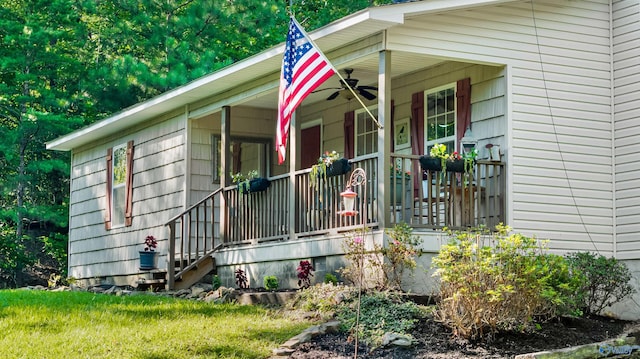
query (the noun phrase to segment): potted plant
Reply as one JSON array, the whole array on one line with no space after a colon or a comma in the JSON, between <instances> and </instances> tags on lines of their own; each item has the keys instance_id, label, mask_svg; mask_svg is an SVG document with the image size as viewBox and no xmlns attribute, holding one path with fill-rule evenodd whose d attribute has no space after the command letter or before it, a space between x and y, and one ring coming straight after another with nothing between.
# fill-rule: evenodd
<instances>
[{"instance_id":1,"label":"potted plant","mask_svg":"<svg viewBox=\"0 0 640 359\"><path fill-rule=\"evenodd\" d=\"M233 183L237 184L238 191L242 194L264 191L270 186L270 182L267 178L259 177L257 170L252 170L245 175L239 172L231 175Z\"/></svg>"},{"instance_id":2,"label":"potted plant","mask_svg":"<svg viewBox=\"0 0 640 359\"><path fill-rule=\"evenodd\" d=\"M394 166L391 166L391 178L390 178L393 189L391 192L391 204L396 205L401 204L403 196L403 187L405 190L408 188L410 176L410 171L405 171L398 165Z\"/></svg>"},{"instance_id":3,"label":"potted plant","mask_svg":"<svg viewBox=\"0 0 640 359\"><path fill-rule=\"evenodd\" d=\"M144 243L145 247L143 251L139 251L140 265L140 270L150 270L156 268L156 258L157 252L154 251L157 246L157 241L154 236L150 235L145 238Z\"/></svg>"},{"instance_id":4,"label":"potted plant","mask_svg":"<svg viewBox=\"0 0 640 359\"><path fill-rule=\"evenodd\" d=\"M317 189L318 179L322 177L326 178L327 177L335 176L344 174L351 170L351 166L348 161L348 160L340 156L338 152L334 151L327 151L320 156L317 163L311 167L310 178L310 186Z\"/></svg>"},{"instance_id":5,"label":"potted plant","mask_svg":"<svg viewBox=\"0 0 640 359\"><path fill-rule=\"evenodd\" d=\"M465 162L460 154L456 151L455 151L449 155L446 161L446 171L453 172L457 172L462 173L465 169Z\"/></svg>"}]
</instances>

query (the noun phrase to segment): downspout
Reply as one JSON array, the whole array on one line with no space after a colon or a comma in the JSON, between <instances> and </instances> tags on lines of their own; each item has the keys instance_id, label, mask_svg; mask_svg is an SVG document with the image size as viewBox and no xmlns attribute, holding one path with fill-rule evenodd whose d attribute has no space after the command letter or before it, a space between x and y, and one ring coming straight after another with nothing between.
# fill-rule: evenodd
<instances>
[{"instance_id":1,"label":"downspout","mask_svg":"<svg viewBox=\"0 0 640 359\"><path fill-rule=\"evenodd\" d=\"M617 258L617 200L616 160L615 151L616 147L615 124L615 87L614 64L613 39L613 11L612 0L609 0L609 36L610 58L610 81L611 85L610 92L610 108L611 130L611 141L612 145L611 150L612 178L612 241L613 257Z\"/></svg>"}]
</instances>

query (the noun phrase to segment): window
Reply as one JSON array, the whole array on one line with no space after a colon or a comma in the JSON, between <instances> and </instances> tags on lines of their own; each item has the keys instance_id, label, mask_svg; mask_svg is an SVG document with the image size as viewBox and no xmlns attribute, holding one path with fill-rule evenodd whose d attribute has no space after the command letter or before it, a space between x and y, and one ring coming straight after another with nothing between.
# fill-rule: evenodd
<instances>
[{"instance_id":1,"label":"window","mask_svg":"<svg viewBox=\"0 0 640 359\"><path fill-rule=\"evenodd\" d=\"M425 92L425 115L424 119L425 123L425 153L429 153L434 144L445 144L449 153L455 151L456 145L456 83L432 89Z\"/></svg>"},{"instance_id":2,"label":"window","mask_svg":"<svg viewBox=\"0 0 640 359\"><path fill-rule=\"evenodd\" d=\"M355 156L359 156L378 152L378 129L374 121L364 109L355 111L355 145L356 151ZM377 117L377 106L369 109L373 115Z\"/></svg>"},{"instance_id":3,"label":"window","mask_svg":"<svg viewBox=\"0 0 640 359\"><path fill-rule=\"evenodd\" d=\"M132 182L133 176L132 172L133 152L133 142L131 141L126 144L119 145L108 149L107 154L107 204L105 224L106 229L110 229L114 227L129 226L132 224Z\"/></svg>"},{"instance_id":4,"label":"window","mask_svg":"<svg viewBox=\"0 0 640 359\"><path fill-rule=\"evenodd\" d=\"M267 177L271 175L270 170L270 157L271 141L267 139L257 138L252 138L232 137L230 141L230 153L231 163L227 165L227 173L235 173L239 172L246 173L252 170L257 170L260 176ZM212 137L213 183L219 183L222 174L221 161L222 150L221 143L221 135L214 134Z\"/></svg>"}]
</instances>

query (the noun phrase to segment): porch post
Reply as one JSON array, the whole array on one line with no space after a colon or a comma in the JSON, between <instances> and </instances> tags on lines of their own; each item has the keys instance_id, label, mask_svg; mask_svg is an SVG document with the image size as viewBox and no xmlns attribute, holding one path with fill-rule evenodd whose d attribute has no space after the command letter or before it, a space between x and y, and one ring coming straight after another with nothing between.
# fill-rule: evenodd
<instances>
[{"instance_id":1,"label":"porch post","mask_svg":"<svg viewBox=\"0 0 640 359\"><path fill-rule=\"evenodd\" d=\"M230 151L230 145L231 141L230 137L231 117L230 106L223 106L221 113L221 167L220 186L223 188L230 184L229 166L231 162ZM227 228L226 207L227 206L224 195L220 198L220 232L222 243L225 243L227 240L226 236Z\"/></svg>"},{"instance_id":2,"label":"porch post","mask_svg":"<svg viewBox=\"0 0 640 359\"><path fill-rule=\"evenodd\" d=\"M390 190L387 190L391 173L390 168L391 132L392 124L390 123L391 115L391 55L390 51L384 50L379 52L378 98L378 120L382 126L378 131L378 152L377 165L378 169L377 184L378 197L377 205L378 221L380 228L386 228L388 223L390 223L391 213L389 204L390 202Z\"/></svg>"},{"instance_id":3,"label":"porch post","mask_svg":"<svg viewBox=\"0 0 640 359\"><path fill-rule=\"evenodd\" d=\"M296 238L296 215L295 211L296 205L296 171L301 152L299 141L301 132L300 127L297 123L296 110L292 114L291 119L289 137L289 190L288 213L288 221L289 223L288 228L289 240L292 240Z\"/></svg>"}]
</instances>

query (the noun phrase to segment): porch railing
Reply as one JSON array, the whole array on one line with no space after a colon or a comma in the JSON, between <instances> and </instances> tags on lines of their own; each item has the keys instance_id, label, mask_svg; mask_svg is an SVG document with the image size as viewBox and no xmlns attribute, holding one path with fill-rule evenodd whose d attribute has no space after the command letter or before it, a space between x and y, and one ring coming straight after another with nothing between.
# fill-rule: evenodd
<instances>
[{"instance_id":1,"label":"porch railing","mask_svg":"<svg viewBox=\"0 0 640 359\"><path fill-rule=\"evenodd\" d=\"M294 174L295 198L291 202L291 180L288 174L272 177L270 187L262 192L240 194L236 186L220 188L169 221L169 258L168 283L171 288L177 276L196 266L222 246L297 238L347 231L364 223L368 226L378 226L380 215L389 215L389 224L404 222L415 228L439 229L446 227L456 229L484 225L490 228L505 220L505 163L478 160L470 173L423 171L419 164L419 156L392 154L390 159L405 176L394 176L385 183L385 191L389 191L388 213L378 213L380 194L378 190L379 176L377 155L373 154L350 161L352 168L363 168L367 174L368 179L365 186L358 186L357 216L351 217L341 216L342 204L340 193L345 190L349 174L320 179L317 189L309 185L310 169L299 170ZM170 268L175 264L175 271Z\"/></svg>"},{"instance_id":2,"label":"porch railing","mask_svg":"<svg viewBox=\"0 0 640 359\"><path fill-rule=\"evenodd\" d=\"M466 172L434 171L426 171L421 168L419 161L420 156L392 154L391 161L399 173L409 173L408 177L404 176L392 176L390 183L392 215L391 213L391 223L406 222L413 227L439 229L446 227L454 229L462 229L481 226L492 228L499 223L505 221L505 164L501 162L481 160L477 160L471 171Z\"/></svg>"}]
</instances>

